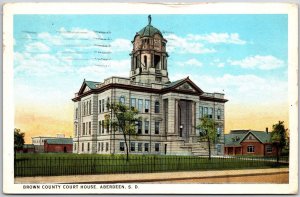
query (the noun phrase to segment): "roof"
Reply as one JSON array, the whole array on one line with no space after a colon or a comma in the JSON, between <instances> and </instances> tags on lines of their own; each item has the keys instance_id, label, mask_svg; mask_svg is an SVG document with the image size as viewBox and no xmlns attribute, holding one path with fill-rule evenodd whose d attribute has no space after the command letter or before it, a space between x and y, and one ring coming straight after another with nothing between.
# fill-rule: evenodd
<instances>
[{"instance_id":1,"label":"roof","mask_svg":"<svg viewBox=\"0 0 300 197\"><path fill-rule=\"evenodd\" d=\"M165 84L166 86L163 88L170 88L177 85L178 84L185 80L186 78L178 80L177 80L173 82Z\"/></svg>"},{"instance_id":2,"label":"roof","mask_svg":"<svg viewBox=\"0 0 300 197\"><path fill-rule=\"evenodd\" d=\"M155 27L150 24L148 24L148 25L141 29L137 34L141 36L142 37L151 37L155 35L153 34L158 34L162 36L162 33Z\"/></svg>"},{"instance_id":3,"label":"roof","mask_svg":"<svg viewBox=\"0 0 300 197\"><path fill-rule=\"evenodd\" d=\"M73 144L73 139L71 138L56 138L54 139L48 139L46 140L47 144Z\"/></svg>"},{"instance_id":4,"label":"roof","mask_svg":"<svg viewBox=\"0 0 300 197\"><path fill-rule=\"evenodd\" d=\"M269 143L271 140L271 135L270 131L269 133L263 131L245 130L233 130L229 133L231 134L225 134L225 146L240 146L240 144L247 136L251 134L255 137L258 138L256 139L262 143Z\"/></svg>"},{"instance_id":5,"label":"roof","mask_svg":"<svg viewBox=\"0 0 300 197\"><path fill-rule=\"evenodd\" d=\"M89 81L85 81L85 84L91 89L96 89L97 88L96 85L100 82Z\"/></svg>"}]
</instances>

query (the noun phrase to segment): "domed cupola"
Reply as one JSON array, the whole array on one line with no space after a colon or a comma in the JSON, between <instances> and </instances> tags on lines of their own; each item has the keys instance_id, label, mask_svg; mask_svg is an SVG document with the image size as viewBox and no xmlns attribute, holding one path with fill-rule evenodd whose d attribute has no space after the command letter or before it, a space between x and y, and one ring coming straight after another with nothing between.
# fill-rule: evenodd
<instances>
[{"instance_id":1,"label":"domed cupola","mask_svg":"<svg viewBox=\"0 0 300 197\"><path fill-rule=\"evenodd\" d=\"M131 71L130 76L131 80L136 82L147 83L165 83L169 82L168 74L167 69L167 59L168 55L166 51L166 46L167 40L163 38L163 36L160 30L151 25L151 21L152 19L150 14L148 17L148 25L143 28L138 32L136 34L133 41L133 47L131 55Z\"/></svg>"}]
</instances>

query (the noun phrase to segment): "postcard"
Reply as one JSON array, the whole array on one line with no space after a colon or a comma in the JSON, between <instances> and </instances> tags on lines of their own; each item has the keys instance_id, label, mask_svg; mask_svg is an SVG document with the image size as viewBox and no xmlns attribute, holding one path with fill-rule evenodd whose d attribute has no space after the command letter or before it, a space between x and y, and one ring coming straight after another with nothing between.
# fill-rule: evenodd
<instances>
[{"instance_id":1,"label":"postcard","mask_svg":"<svg viewBox=\"0 0 300 197\"><path fill-rule=\"evenodd\" d=\"M3 135L5 140L3 144L3 192L9 194L293 194L298 193L298 74L298 5L289 3L69 3L9 3L4 6L3 47Z\"/></svg>"}]
</instances>

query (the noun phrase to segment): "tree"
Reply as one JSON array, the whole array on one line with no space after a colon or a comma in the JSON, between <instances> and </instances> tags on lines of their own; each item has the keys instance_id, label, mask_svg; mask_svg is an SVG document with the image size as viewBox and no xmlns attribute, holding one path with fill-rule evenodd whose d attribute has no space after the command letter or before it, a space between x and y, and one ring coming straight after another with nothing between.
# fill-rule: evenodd
<instances>
[{"instance_id":1,"label":"tree","mask_svg":"<svg viewBox=\"0 0 300 197\"><path fill-rule=\"evenodd\" d=\"M200 129L200 141L207 141L209 150L209 161L211 158L211 145L217 138L217 129L218 123L216 123L213 119L208 117L209 116L205 116L201 118L200 119L200 124L195 127L198 129Z\"/></svg>"},{"instance_id":2,"label":"tree","mask_svg":"<svg viewBox=\"0 0 300 197\"><path fill-rule=\"evenodd\" d=\"M20 131L22 130L15 128L14 131L14 158L16 158L16 151L19 149L23 148L24 143L25 143L24 139L25 135L26 134Z\"/></svg>"},{"instance_id":3,"label":"tree","mask_svg":"<svg viewBox=\"0 0 300 197\"><path fill-rule=\"evenodd\" d=\"M109 108L112 112L112 116L113 114L116 118L116 120L115 121L112 117L111 124L114 130L118 127L122 133L124 138L126 150L126 159L128 162L129 158L129 144L128 139L130 135L135 135L136 133L136 122L141 119L137 117L138 111L134 108L130 108L127 106L121 103L115 103L113 104L107 104L108 110Z\"/></svg>"},{"instance_id":4,"label":"tree","mask_svg":"<svg viewBox=\"0 0 300 197\"><path fill-rule=\"evenodd\" d=\"M278 123L273 125L272 127L271 138L271 142L276 146L276 150L277 162L279 162L279 158L282 150L286 145L287 141L287 130L284 125L284 121L278 121Z\"/></svg>"}]
</instances>

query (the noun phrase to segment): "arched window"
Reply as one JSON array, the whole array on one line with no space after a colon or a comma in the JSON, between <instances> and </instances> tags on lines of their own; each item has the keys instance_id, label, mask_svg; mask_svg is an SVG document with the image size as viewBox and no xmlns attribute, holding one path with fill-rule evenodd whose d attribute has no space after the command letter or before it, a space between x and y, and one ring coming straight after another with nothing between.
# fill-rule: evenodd
<instances>
[{"instance_id":1,"label":"arched window","mask_svg":"<svg viewBox=\"0 0 300 197\"><path fill-rule=\"evenodd\" d=\"M155 101L155 113L160 113L160 105L159 101Z\"/></svg>"},{"instance_id":2,"label":"arched window","mask_svg":"<svg viewBox=\"0 0 300 197\"><path fill-rule=\"evenodd\" d=\"M122 95L119 99L120 104L123 104L124 106L125 102L125 97L123 96Z\"/></svg>"}]
</instances>

